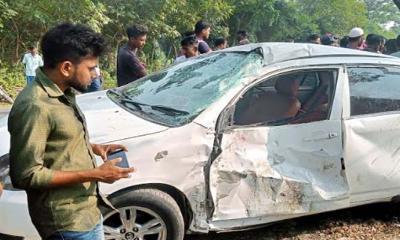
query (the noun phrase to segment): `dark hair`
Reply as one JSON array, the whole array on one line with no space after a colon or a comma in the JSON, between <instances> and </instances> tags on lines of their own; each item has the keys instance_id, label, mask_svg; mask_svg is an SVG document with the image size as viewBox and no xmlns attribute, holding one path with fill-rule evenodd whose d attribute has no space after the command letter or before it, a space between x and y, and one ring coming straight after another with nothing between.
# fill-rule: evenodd
<instances>
[{"instance_id":1,"label":"dark hair","mask_svg":"<svg viewBox=\"0 0 400 240\"><path fill-rule=\"evenodd\" d=\"M88 56L100 57L106 49L106 42L100 34L95 32L90 28L81 24L64 23L59 25L58 25L46 32L41 41L41 48L44 60L44 66L47 68L55 68L58 63L68 60L76 64L80 62L81 58Z\"/></svg>"},{"instance_id":2,"label":"dark hair","mask_svg":"<svg viewBox=\"0 0 400 240\"><path fill-rule=\"evenodd\" d=\"M182 47L187 46L193 45L197 44L197 41L195 36L189 35L191 36L184 37L181 41L181 45Z\"/></svg>"},{"instance_id":3,"label":"dark hair","mask_svg":"<svg viewBox=\"0 0 400 240\"><path fill-rule=\"evenodd\" d=\"M308 38L307 41L316 41L319 37L320 39L320 35L316 33L311 34Z\"/></svg>"},{"instance_id":4,"label":"dark hair","mask_svg":"<svg viewBox=\"0 0 400 240\"><path fill-rule=\"evenodd\" d=\"M398 47L396 41L396 39L390 39L386 42L385 47L385 54L391 54L398 51Z\"/></svg>"},{"instance_id":5,"label":"dark hair","mask_svg":"<svg viewBox=\"0 0 400 240\"><path fill-rule=\"evenodd\" d=\"M240 30L236 33L239 35L243 37L248 37L248 35L246 31L244 30Z\"/></svg>"},{"instance_id":6,"label":"dark hair","mask_svg":"<svg viewBox=\"0 0 400 240\"><path fill-rule=\"evenodd\" d=\"M145 26L137 24L134 25L129 27L128 27L126 31L128 38L136 38L140 36L146 35L148 32L148 28Z\"/></svg>"},{"instance_id":7,"label":"dark hair","mask_svg":"<svg viewBox=\"0 0 400 240\"><path fill-rule=\"evenodd\" d=\"M218 46L225 43L227 40L225 38L221 37L217 38L214 40L214 45L217 46Z\"/></svg>"},{"instance_id":8,"label":"dark hair","mask_svg":"<svg viewBox=\"0 0 400 240\"><path fill-rule=\"evenodd\" d=\"M373 46L375 47L381 45L379 44L383 44L385 40L384 40L383 36L382 36L375 34L368 34L367 39L366 37L366 42L368 46L368 47Z\"/></svg>"},{"instance_id":9,"label":"dark hair","mask_svg":"<svg viewBox=\"0 0 400 240\"><path fill-rule=\"evenodd\" d=\"M202 30L206 29L211 27L211 25L207 22L205 20L202 20L198 21L195 25L195 32L196 34L201 33Z\"/></svg>"},{"instance_id":10,"label":"dark hair","mask_svg":"<svg viewBox=\"0 0 400 240\"><path fill-rule=\"evenodd\" d=\"M183 37L187 37L191 36L195 37L195 32L193 31L186 31L188 32L184 32L182 35Z\"/></svg>"},{"instance_id":11,"label":"dark hair","mask_svg":"<svg viewBox=\"0 0 400 240\"><path fill-rule=\"evenodd\" d=\"M400 48L400 35L398 35L396 39L396 43L398 48Z\"/></svg>"},{"instance_id":12,"label":"dark hair","mask_svg":"<svg viewBox=\"0 0 400 240\"><path fill-rule=\"evenodd\" d=\"M340 41L340 47L346 48L348 46L349 42L349 37L348 36L344 36Z\"/></svg>"},{"instance_id":13,"label":"dark hair","mask_svg":"<svg viewBox=\"0 0 400 240\"><path fill-rule=\"evenodd\" d=\"M34 45L30 45L28 48L28 50L32 51L32 50L36 48L36 46Z\"/></svg>"}]
</instances>

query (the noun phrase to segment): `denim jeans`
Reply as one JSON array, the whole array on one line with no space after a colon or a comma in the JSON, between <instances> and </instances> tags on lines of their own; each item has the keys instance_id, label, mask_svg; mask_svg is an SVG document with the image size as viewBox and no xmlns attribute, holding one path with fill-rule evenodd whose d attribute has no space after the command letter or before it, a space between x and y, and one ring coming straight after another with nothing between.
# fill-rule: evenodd
<instances>
[{"instance_id":1,"label":"denim jeans","mask_svg":"<svg viewBox=\"0 0 400 240\"><path fill-rule=\"evenodd\" d=\"M102 88L102 82L100 78L95 78L97 79L94 79L89 87L88 86L87 92L91 92L100 91Z\"/></svg>"},{"instance_id":2,"label":"denim jeans","mask_svg":"<svg viewBox=\"0 0 400 240\"><path fill-rule=\"evenodd\" d=\"M35 76L26 76L26 78L27 84L33 83L32 82L35 78Z\"/></svg>"},{"instance_id":3,"label":"denim jeans","mask_svg":"<svg viewBox=\"0 0 400 240\"><path fill-rule=\"evenodd\" d=\"M47 240L104 240L104 231L103 227L102 218L101 220L92 230L83 232L71 231L62 231L55 233L51 236L46 239Z\"/></svg>"}]
</instances>

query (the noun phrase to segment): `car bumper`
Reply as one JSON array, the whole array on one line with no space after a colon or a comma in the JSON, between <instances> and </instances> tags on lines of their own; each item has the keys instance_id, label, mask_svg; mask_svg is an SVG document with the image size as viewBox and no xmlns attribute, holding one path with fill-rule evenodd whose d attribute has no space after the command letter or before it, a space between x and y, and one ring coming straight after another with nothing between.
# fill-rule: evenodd
<instances>
[{"instance_id":1,"label":"car bumper","mask_svg":"<svg viewBox=\"0 0 400 240\"><path fill-rule=\"evenodd\" d=\"M27 240L35 240L40 238L38 233L31 222L28 210L27 203L27 197L25 191L9 191L5 190L0 198L0 233L2 234L14 236L19 237L23 237Z\"/></svg>"}]
</instances>

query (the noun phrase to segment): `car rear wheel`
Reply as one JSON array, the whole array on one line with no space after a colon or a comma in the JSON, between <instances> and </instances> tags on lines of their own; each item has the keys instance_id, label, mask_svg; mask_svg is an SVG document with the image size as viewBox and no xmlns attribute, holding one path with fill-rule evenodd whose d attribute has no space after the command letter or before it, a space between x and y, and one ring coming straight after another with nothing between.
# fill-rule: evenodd
<instances>
[{"instance_id":1,"label":"car rear wheel","mask_svg":"<svg viewBox=\"0 0 400 240\"><path fill-rule=\"evenodd\" d=\"M173 198L166 193L155 189L141 189L128 192L110 199L111 203L119 210L120 214L111 211L104 214L104 225L105 239L112 240L182 240L184 237L184 221L179 207Z\"/></svg>"}]
</instances>

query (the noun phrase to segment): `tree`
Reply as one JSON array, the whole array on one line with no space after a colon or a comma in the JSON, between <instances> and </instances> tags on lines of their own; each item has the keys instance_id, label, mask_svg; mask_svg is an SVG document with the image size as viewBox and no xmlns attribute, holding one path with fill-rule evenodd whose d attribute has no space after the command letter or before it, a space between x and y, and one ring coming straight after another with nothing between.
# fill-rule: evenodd
<instances>
[{"instance_id":1,"label":"tree","mask_svg":"<svg viewBox=\"0 0 400 240\"><path fill-rule=\"evenodd\" d=\"M313 0L297 0L298 4L299 10L304 12L311 18L313 22L317 24L319 29L322 34L329 32L343 36L347 34L351 28L356 27L365 27L368 21L367 16L367 10L364 2L357 0L321 0L317 1Z\"/></svg>"},{"instance_id":2,"label":"tree","mask_svg":"<svg viewBox=\"0 0 400 240\"><path fill-rule=\"evenodd\" d=\"M380 34L385 36L391 38L395 37L395 32L400 30L400 16L398 13L398 9L392 0L364 0L367 7L368 13L368 17L369 21L366 28L367 32L372 33Z\"/></svg>"}]
</instances>

